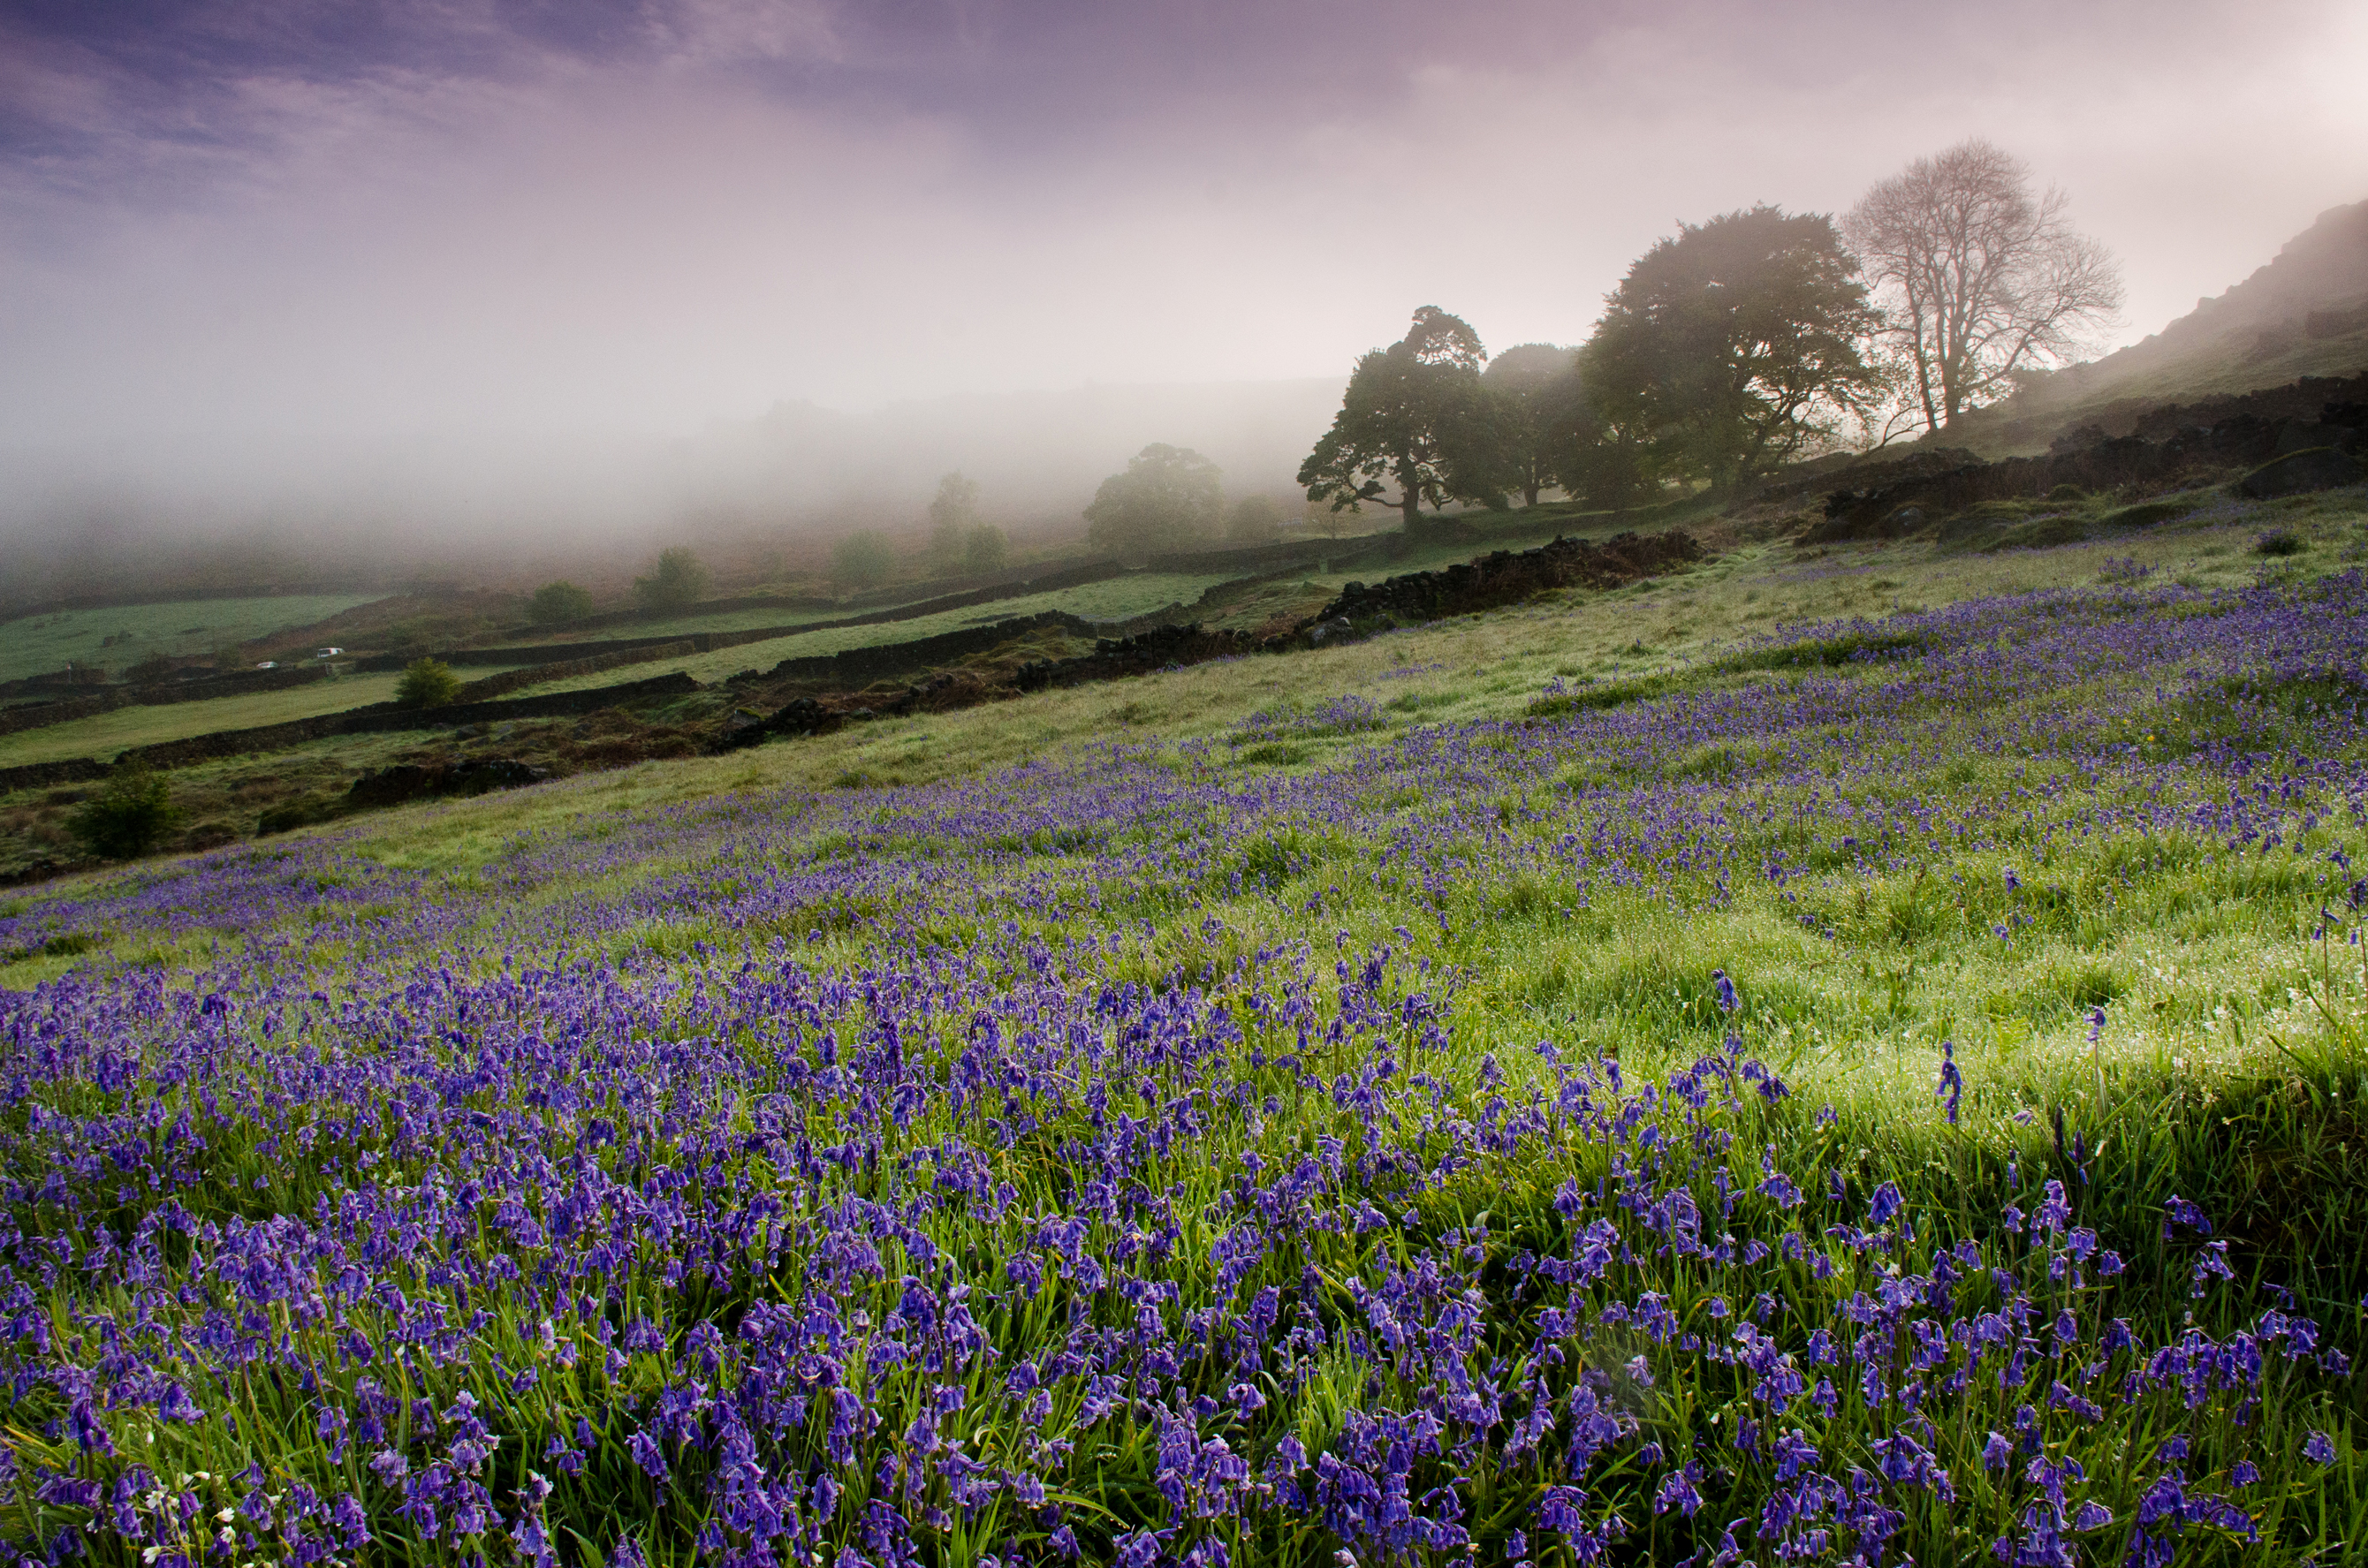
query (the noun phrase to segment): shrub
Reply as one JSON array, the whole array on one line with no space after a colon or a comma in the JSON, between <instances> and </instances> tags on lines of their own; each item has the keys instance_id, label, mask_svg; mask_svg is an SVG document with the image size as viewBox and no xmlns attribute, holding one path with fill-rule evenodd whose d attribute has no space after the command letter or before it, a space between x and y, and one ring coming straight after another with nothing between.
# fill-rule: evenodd
<instances>
[{"instance_id":1,"label":"shrub","mask_svg":"<svg viewBox=\"0 0 2368 1568\"><path fill-rule=\"evenodd\" d=\"M105 858L126 859L146 853L178 825L182 813L173 805L165 781L135 763L119 767L105 789L68 817L67 829L87 852Z\"/></svg>"},{"instance_id":2,"label":"shrub","mask_svg":"<svg viewBox=\"0 0 2368 1568\"><path fill-rule=\"evenodd\" d=\"M982 574L1000 571L1008 562L1008 542L1004 530L992 525L981 524L969 530L964 545L963 565L966 572L973 574Z\"/></svg>"},{"instance_id":3,"label":"shrub","mask_svg":"<svg viewBox=\"0 0 2368 1568\"><path fill-rule=\"evenodd\" d=\"M538 625L558 624L581 619L591 614L593 602L589 592L570 581L561 579L546 584L536 590L530 598L529 609L529 620Z\"/></svg>"},{"instance_id":4,"label":"shrub","mask_svg":"<svg viewBox=\"0 0 2368 1568\"><path fill-rule=\"evenodd\" d=\"M2299 536L2290 529L2281 528L2263 533L2258 537L2254 546L2254 552L2266 557L2285 557L2301 553L2306 547Z\"/></svg>"},{"instance_id":5,"label":"shrub","mask_svg":"<svg viewBox=\"0 0 2368 1568\"><path fill-rule=\"evenodd\" d=\"M1228 542L1242 544L1259 544L1272 541L1280 535L1283 516L1282 508L1271 496L1253 493L1238 501L1228 515L1224 537Z\"/></svg>"},{"instance_id":6,"label":"shrub","mask_svg":"<svg viewBox=\"0 0 2368 1568\"><path fill-rule=\"evenodd\" d=\"M841 587L860 589L883 584L894 571L895 561L894 548L884 535L873 530L862 530L845 537L834 547L831 559L831 576Z\"/></svg>"},{"instance_id":7,"label":"shrub","mask_svg":"<svg viewBox=\"0 0 2368 1568\"><path fill-rule=\"evenodd\" d=\"M461 683L448 665L434 658L423 657L407 665L396 690L395 700L404 707L427 708L442 706L452 701L458 694Z\"/></svg>"},{"instance_id":8,"label":"shrub","mask_svg":"<svg viewBox=\"0 0 2368 1568\"><path fill-rule=\"evenodd\" d=\"M677 608L695 603L705 595L708 585L708 572L694 551L687 547L673 547L660 552L653 575L634 579L634 593L645 607L653 608Z\"/></svg>"}]
</instances>

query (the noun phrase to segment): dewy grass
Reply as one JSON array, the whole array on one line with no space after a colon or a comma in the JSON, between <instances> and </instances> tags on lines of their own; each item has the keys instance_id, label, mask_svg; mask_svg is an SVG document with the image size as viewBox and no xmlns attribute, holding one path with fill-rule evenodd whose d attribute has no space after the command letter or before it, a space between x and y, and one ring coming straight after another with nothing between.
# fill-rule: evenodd
<instances>
[{"instance_id":1,"label":"dewy grass","mask_svg":"<svg viewBox=\"0 0 2368 1568\"><path fill-rule=\"evenodd\" d=\"M729 793L690 792L721 766L590 779L18 898L0 931L40 983L2 994L6 1539L21 1559L96 1561L1271 1564L1533 1562L2346 1561L2368 1536L2360 1355L2368 1204L2368 975L2358 937L2368 894L2368 585L2357 578L2203 591L2125 574L2102 586L1982 598L1881 622L1809 625L1748 645L1743 665L1659 661L1620 703L1554 704L1431 722L1373 693L1272 690L1257 662L1143 684L1125 740L931 784L822 787L734 759ZM1391 638L1315 671L1419 669L1471 632ZM1495 623L1544 669L1559 659L1552 615ZM794 766L846 770L888 733ZM1305 744L1295 769L1240 754Z\"/></svg>"}]
</instances>

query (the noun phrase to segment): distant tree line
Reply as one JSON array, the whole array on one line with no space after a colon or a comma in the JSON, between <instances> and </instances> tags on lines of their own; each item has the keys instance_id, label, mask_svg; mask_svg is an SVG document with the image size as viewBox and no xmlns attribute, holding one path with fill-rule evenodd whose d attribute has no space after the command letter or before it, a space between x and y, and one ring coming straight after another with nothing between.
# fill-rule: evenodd
<instances>
[{"instance_id":1,"label":"distant tree line","mask_svg":"<svg viewBox=\"0 0 2368 1568\"><path fill-rule=\"evenodd\" d=\"M1372 505L1398 511L1410 529L1425 506L1534 505L1547 489L1606 508L1632 506L1676 490L1743 485L1804 457L1933 431L2014 390L2018 375L2066 359L2123 298L2116 266L2103 247L2068 226L2062 192L2033 193L2026 168L1993 146L1976 140L1915 164L1875 187L1841 221L1761 205L1680 226L1632 265L1583 346L1522 345L1491 359L1468 323L1433 305L1416 311L1406 336L1357 360L1338 416L1297 474L1311 501L1343 514Z\"/></svg>"}]
</instances>

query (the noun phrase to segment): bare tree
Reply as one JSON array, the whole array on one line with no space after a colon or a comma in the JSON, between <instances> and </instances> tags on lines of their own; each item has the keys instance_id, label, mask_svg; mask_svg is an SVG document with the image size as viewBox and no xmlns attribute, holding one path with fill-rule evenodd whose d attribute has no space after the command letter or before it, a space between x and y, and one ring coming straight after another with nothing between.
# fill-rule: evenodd
<instances>
[{"instance_id":1,"label":"bare tree","mask_svg":"<svg viewBox=\"0 0 2368 1568\"><path fill-rule=\"evenodd\" d=\"M1844 220L1843 233L1891 315L1889 331L1906 362L1911 392L1927 429L1940 430L1962 414L2009 392L2013 372L2073 358L2081 334L2107 323L2124 297L2116 261L2100 243L2075 232L2065 216L2069 199L2057 188L2034 197L2026 165L1989 142L1976 138L1910 165L1903 174L1877 184Z\"/></svg>"}]
</instances>

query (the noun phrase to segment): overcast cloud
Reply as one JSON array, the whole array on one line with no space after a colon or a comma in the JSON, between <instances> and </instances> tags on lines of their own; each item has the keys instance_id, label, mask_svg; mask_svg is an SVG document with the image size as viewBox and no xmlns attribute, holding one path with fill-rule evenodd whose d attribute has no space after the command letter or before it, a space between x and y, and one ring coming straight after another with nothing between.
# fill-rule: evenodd
<instances>
[{"instance_id":1,"label":"overcast cloud","mask_svg":"<svg viewBox=\"0 0 2368 1568\"><path fill-rule=\"evenodd\" d=\"M2129 342L2242 278L2324 208L2368 196L2368 10L2342 0L2125 5L1405 5L748 1L134 4L0 5L0 423L20 480L4 498L20 525L67 493L154 506L303 506L402 494L441 461L444 492L495 483L520 495L543 470L634 464L637 444L755 420L784 399L837 407L1083 383L1336 378L1426 302L1463 312L1491 346L1581 339L1627 263L1675 223L1759 201L1834 211L1909 158L1978 133L2024 157L2125 264ZM620 479L606 492L625 511L665 504Z\"/></svg>"}]
</instances>

